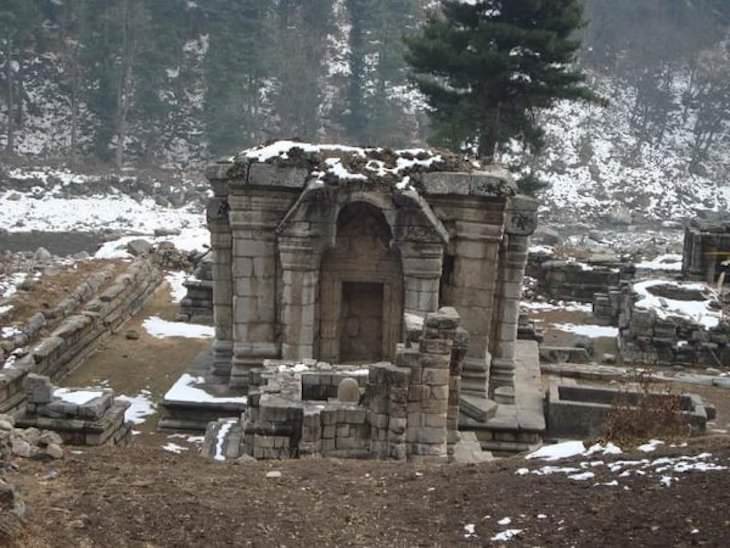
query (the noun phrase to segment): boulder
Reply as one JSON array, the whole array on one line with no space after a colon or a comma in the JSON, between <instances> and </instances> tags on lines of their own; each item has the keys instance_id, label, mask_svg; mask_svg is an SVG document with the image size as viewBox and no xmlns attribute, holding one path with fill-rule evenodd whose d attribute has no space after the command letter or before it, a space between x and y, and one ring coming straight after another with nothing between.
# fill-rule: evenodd
<instances>
[{"instance_id":1,"label":"boulder","mask_svg":"<svg viewBox=\"0 0 730 548\"><path fill-rule=\"evenodd\" d=\"M37 261L47 261L52 259L52 255L49 251L42 247L39 247L34 254L34 259Z\"/></svg>"},{"instance_id":2,"label":"boulder","mask_svg":"<svg viewBox=\"0 0 730 548\"><path fill-rule=\"evenodd\" d=\"M127 250L131 255L136 256L142 256L150 253L153 247L151 243L146 240L142 239L136 239L131 241L127 245Z\"/></svg>"}]
</instances>

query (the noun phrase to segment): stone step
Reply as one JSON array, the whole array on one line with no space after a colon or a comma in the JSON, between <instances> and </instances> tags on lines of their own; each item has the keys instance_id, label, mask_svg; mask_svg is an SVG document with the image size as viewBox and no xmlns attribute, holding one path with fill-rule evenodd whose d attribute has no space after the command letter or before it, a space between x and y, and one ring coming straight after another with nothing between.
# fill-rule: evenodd
<instances>
[{"instance_id":1,"label":"stone step","mask_svg":"<svg viewBox=\"0 0 730 548\"><path fill-rule=\"evenodd\" d=\"M462 393L460 400L460 411L467 416L479 422L486 422L496 414L497 408L497 403L484 397L481 397Z\"/></svg>"},{"instance_id":2,"label":"stone step","mask_svg":"<svg viewBox=\"0 0 730 548\"><path fill-rule=\"evenodd\" d=\"M502 386L494 389L494 401L499 404L508 405L514 404L515 400L515 396L513 387L507 386Z\"/></svg>"}]
</instances>

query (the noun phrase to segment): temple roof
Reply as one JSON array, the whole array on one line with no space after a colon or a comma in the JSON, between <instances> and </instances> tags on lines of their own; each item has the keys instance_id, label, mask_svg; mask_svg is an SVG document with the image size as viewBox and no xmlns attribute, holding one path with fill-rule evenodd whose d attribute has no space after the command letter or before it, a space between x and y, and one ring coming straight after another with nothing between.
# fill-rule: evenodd
<instances>
[{"instance_id":1,"label":"temple roof","mask_svg":"<svg viewBox=\"0 0 730 548\"><path fill-rule=\"evenodd\" d=\"M250 184L262 186L310 187L317 186L339 186L344 184L385 185L402 192L424 192L428 194L471 194L487 196L511 196L515 194L515 187L510 174L504 167L491 165L483 167L478 163L466 160L460 155L448 151L418 148L397 150L379 147L354 147L343 145L316 144L293 141L278 141L268 144L246 149L209 167L207 173L210 180L229 180L238 184ZM271 175L276 168L294 170L291 176Z\"/></svg>"}]
</instances>

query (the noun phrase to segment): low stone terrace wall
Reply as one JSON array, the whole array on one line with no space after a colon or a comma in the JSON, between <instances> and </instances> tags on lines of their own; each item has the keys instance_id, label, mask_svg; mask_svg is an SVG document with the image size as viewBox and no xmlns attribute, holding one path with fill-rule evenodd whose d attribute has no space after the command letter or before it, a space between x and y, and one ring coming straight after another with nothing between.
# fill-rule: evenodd
<instances>
[{"instance_id":1,"label":"low stone terrace wall","mask_svg":"<svg viewBox=\"0 0 730 548\"><path fill-rule=\"evenodd\" d=\"M131 316L140 310L147 299L162 282L162 274L149 258L141 258L132 263L124 273L116 277L110 286L97 294L96 290L104 284L104 271L83 282L70 296L51 311L49 315L44 312L35 315L29 322L33 324L18 342L28 342L57 313L64 318L50 335L33 344L28 353L6 363L0 374L0 412L20 410L25 399L22 383L28 372L57 379L75 368L96 349L101 340L118 329ZM74 312L78 304L83 305Z\"/></svg>"}]
</instances>

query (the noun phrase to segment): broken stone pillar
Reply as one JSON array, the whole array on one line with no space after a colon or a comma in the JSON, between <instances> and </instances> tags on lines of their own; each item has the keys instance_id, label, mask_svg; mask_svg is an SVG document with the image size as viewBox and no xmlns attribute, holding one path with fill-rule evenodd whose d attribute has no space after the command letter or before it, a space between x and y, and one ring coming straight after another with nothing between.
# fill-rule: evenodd
<instances>
[{"instance_id":1,"label":"broken stone pillar","mask_svg":"<svg viewBox=\"0 0 730 548\"><path fill-rule=\"evenodd\" d=\"M228 214L229 208L228 202L224 197L216 196L209 201L207 212L207 222L211 237L211 247L213 260L212 269L214 283L213 288L213 298L215 337L212 347L213 358L212 373L227 380L230 376L233 351L232 277L232 237Z\"/></svg>"},{"instance_id":2,"label":"broken stone pillar","mask_svg":"<svg viewBox=\"0 0 730 548\"><path fill-rule=\"evenodd\" d=\"M460 406L462 376L464 361L468 350L470 338L467 331L460 327L456 331L452 349L450 365L449 390L447 420L447 433L448 453L450 457L453 455L455 444L459 442L459 434L458 429Z\"/></svg>"},{"instance_id":3,"label":"broken stone pillar","mask_svg":"<svg viewBox=\"0 0 730 548\"><path fill-rule=\"evenodd\" d=\"M537 201L525 196L516 196L511 199L507 213L504 241L501 248L497 294L494 353L490 373L490 393L498 403L514 403L514 360L519 318L519 310L522 293L522 287L527 260L530 234L535 230L537 223Z\"/></svg>"},{"instance_id":4,"label":"broken stone pillar","mask_svg":"<svg viewBox=\"0 0 730 548\"><path fill-rule=\"evenodd\" d=\"M460 319L454 308L443 308L436 312L427 314L424 321L424 328L418 348L420 354L417 364L411 364L411 381L408 393L408 410L406 439L409 457L418 460L445 460L447 456L447 425L451 358L453 345Z\"/></svg>"}]
</instances>

